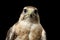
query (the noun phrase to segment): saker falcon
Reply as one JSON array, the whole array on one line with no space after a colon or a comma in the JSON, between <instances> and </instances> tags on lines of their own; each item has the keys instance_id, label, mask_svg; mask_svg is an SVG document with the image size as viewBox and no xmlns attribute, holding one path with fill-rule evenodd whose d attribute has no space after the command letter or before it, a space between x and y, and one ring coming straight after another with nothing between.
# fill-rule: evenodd
<instances>
[{"instance_id":1,"label":"saker falcon","mask_svg":"<svg viewBox=\"0 0 60 40\"><path fill-rule=\"evenodd\" d=\"M8 31L6 38L6 40L46 40L46 33L40 22L39 16L38 13L38 9L35 7L31 6L28 6L24 7L19 19L18 22L13 25Z\"/></svg>"}]
</instances>

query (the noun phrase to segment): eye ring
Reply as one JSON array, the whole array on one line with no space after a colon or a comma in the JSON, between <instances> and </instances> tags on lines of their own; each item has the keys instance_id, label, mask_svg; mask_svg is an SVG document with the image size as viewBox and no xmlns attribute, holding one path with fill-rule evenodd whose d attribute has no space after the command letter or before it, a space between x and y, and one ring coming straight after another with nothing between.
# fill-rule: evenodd
<instances>
[{"instance_id":1,"label":"eye ring","mask_svg":"<svg viewBox=\"0 0 60 40\"><path fill-rule=\"evenodd\" d=\"M27 11L27 9L24 9L25 14Z\"/></svg>"},{"instance_id":2,"label":"eye ring","mask_svg":"<svg viewBox=\"0 0 60 40\"><path fill-rule=\"evenodd\" d=\"M38 12L38 10L34 10L34 13L37 14Z\"/></svg>"}]
</instances>

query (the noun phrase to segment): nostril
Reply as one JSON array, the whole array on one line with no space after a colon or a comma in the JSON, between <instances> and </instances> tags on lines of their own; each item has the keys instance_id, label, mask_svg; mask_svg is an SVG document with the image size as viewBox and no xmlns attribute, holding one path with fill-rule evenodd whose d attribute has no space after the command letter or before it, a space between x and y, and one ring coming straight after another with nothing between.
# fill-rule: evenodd
<instances>
[{"instance_id":1,"label":"nostril","mask_svg":"<svg viewBox=\"0 0 60 40\"><path fill-rule=\"evenodd\" d=\"M30 15L30 17L33 17L33 15Z\"/></svg>"}]
</instances>

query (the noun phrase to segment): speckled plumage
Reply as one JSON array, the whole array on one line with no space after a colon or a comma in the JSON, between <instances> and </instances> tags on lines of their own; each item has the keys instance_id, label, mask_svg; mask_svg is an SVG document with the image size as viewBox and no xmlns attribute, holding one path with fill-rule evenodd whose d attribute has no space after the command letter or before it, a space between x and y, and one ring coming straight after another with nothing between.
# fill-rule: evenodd
<instances>
[{"instance_id":1,"label":"speckled plumage","mask_svg":"<svg viewBox=\"0 0 60 40\"><path fill-rule=\"evenodd\" d=\"M45 31L40 23L40 21L39 16L37 11L37 13L33 11L38 10L36 7L31 6L27 6L25 7L24 7L18 22L13 25L10 29L7 34L6 40L46 40L46 36ZM24 10L25 10L25 11L24 12Z\"/></svg>"}]
</instances>

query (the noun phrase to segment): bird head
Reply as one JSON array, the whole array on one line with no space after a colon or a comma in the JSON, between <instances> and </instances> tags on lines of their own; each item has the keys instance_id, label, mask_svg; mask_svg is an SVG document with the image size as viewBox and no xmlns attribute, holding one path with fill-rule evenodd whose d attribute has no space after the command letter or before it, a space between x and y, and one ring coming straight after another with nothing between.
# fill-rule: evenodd
<instances>
[{"instance_id":1,"label":"bird head","mask_svg":"<svg viewBox=\"0 0 60 40\"><path fill-rule=\"evenodd\" d=\"M27 6L25 7L24 7L20 17L20 20L28 20L32 22L35 22L33 21L38 22L39 20L38 9L35 7L31 6Z\"/></svg>"}]
</instances>

